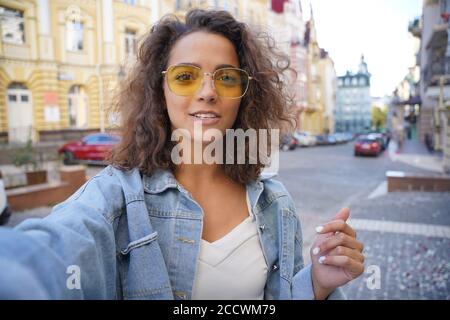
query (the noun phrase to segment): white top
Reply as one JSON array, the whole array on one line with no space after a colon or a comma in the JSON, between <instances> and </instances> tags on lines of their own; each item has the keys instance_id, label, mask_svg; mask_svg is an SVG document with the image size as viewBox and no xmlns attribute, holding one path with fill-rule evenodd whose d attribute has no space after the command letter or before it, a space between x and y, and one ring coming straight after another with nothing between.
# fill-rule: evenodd
<instances>
[{"instance_id":1,"label":"white top","mask_svg":"<svg viewBox=\"0 0 450 320\"><path fill-rule=\"evenodd\" d=\"M201 241L199 257L192 295L192 300L262 300L264 297L264 289L266 281L268 268L263 253L259 240L255 217L251 210L247 193L247 204L249 216L227 234L223 237L211 243L203 239Z\"/></svg>"}]
</instances>

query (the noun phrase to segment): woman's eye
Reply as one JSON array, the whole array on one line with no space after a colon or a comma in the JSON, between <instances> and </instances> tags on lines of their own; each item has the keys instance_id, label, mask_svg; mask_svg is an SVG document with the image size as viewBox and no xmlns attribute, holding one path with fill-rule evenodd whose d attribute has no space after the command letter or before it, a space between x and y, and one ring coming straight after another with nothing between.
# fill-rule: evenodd
<instances>
[{"instance_id":1,"label":"woman's eye","mask_svg":"<svg viewBox=\"0 0 450 320\"><path fill-rule=\"evenodd\" d=\"M218 80L222 82L224 82L230 84L235 83L237 82L237 78L233 76L229 75L223 75L221 76L220 76Z\"/></svg>"},{"instance_id":2,"label":"woman's eye","mask_svg":"<svg viewBox=\"0 0 450 320\"><path fill-rule=\"evenodd\" d=\"M181 81L187 81L194 80L193 76L191 75L193 74L185 73L181 73L177 75L176 75L175 79Z\"/></svg>"}]
</instances>

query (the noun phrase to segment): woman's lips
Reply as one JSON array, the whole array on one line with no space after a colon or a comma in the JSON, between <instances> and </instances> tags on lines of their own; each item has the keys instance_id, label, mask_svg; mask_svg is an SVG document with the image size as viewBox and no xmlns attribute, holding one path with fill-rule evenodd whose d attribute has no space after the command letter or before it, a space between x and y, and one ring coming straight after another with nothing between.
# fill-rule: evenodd
<instances>
[{"instance_id":1,"label":"woman's lips","mask_svg":"<svg viewBox=\"0 0 450 320\"><path fill-rule=\"evenodd\" d=\"M215 117L209 118L205 117L203 118L197 117L193 115L189 115L189 117L193 119L194 122L198 122L202 124L203 125L212 125L216 124L220 121L220 117Z\"/></svg>"}]
</instances>

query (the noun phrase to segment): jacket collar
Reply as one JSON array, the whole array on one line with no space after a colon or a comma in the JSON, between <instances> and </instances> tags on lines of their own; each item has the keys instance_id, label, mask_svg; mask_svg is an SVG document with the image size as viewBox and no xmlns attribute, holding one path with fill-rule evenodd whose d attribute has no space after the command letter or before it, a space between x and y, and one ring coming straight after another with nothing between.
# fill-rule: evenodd
<instances>
[{"instance_id":1,"label":"jacket collar","mask_svg":"<svg viewBox=\"0 0 450 320\"><path fill-rule=\"evenodd\" d=\"M164 191L169 188L180 188L181 186L175 178L173 174L170 170L157 169L151 176L143 175L143 181L144 191L148 193L155 194L160 193Z\"/></svg>"}]
</instances>

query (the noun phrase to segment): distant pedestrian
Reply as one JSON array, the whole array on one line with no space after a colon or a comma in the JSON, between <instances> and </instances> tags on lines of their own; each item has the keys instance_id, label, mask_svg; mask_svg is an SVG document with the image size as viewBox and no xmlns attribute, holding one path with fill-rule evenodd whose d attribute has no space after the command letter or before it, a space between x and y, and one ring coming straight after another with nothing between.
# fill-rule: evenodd
<instances>
[{"instance_id":1,"label":"distant pedestrian","mask_svg":"<svg viewBox=\"0 0 450 320\"><path fill-rule=\"evenodd\" d=\"M433 153L434 151L433 143L432 134L428 133L425 133L425 139L424 137L425 143L425 144L429 153Z\"/></svg>"},{"instance_id":2,"label":"distant pedestrian","mask_svg":"<svg viewBox=\"0 0 450 320\"><path fill-rule=\"evenodd\" d=\"M386 133L386 148L390 147L389 146L390 141L392 137L392 134L390 130L388 129Z\"/></svg>"}]
</instances>

